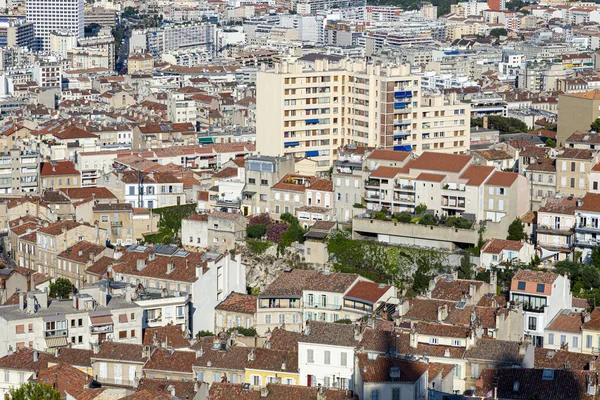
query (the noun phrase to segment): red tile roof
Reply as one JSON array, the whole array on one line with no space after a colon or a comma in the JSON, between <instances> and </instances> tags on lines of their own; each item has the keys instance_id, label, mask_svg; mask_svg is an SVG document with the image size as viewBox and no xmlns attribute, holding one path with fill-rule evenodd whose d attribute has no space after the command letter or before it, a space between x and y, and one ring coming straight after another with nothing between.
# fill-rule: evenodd
<instances>
[{"instance_id":1,"label":"red tile roof","mask_svg":"<svg viewBox=\"0 0 600 400\"><path fill-rule=\"evenodd\" d=\"M438 153L425 151L417 159L412 161L410 167L412 169L418 169L430 171L436 171L453 172L458 173L471 163L472 156Z\"/></svg>"},{"instance_id":2,"label":"red tile roof","mask_svg":"<svg viewBox=\"0 0 600 400\"><path fill-rule=\"evenodd\" d=\"M481 250L482 253L498 254L504 250L509 250L520 251L524 245L524 243L520 241L511 240L507 240L492 238L487 242Z\"/></svg>"},{"instance_id":3,"label":"red tile roof","mask_svg":"<svg viewBox=\"0 0 600 400\"><path fill-rule=\"evenodd\" d=\"M381 297L392 287L390 285L374 283L375 282L361 281L355 284L350 290L349 292L344 295L344 298L363 300L373 304L380 300L388 300Z\"/></svg>"},{"instance_id":4,"label":"red tile roof","mask_svg":"<svg viewBox=\"0 0 600 400\"><path fill-rule=\"evenodd\" d=\"M90 377L84 372L70 365L63 363L58 363L60 364L38 371L37 377L34 381L51 386L60 393L62 399L63 398L67 397L67 393L71 396L75 398L82 392L83 392L90 382Z\"/></svg>"},{"instance_id":5,"label":"red tile roof","mask_svg":"<svg viewBox=\"0 0 600 400\"><path fill-rule=\"evenodd\" d=\"M487 180L486 185L509 187L515 182L518 177L518 173L508 172L497 171Z\"/></svg>"},{"instance_id":6,"label":"red tile roof","mask_svg":"<svg viewBox=\"0 0 600 400\"><path fill-rule=\"evenodd\" d=\"M79 171L77 171L72 161L52 161L50 162L41 162L40 176L49 176L72 175L79 175Z\"/></svg>"},{"instance_id":7,"label":"red tile roof","mask_svg":"<svg viewBox=\"0 0 600 400\"><path fill-rule=\"evenodd\" d=\"M257 312L257 297L249 295L235 292L231 292L226 299L219 303L215 308L216 310L253 314Z\"/></svg>"},{"instance_id":8,"label":"red tile roof","mask_svg":"<svg viewBox=\"0 0 600 400\"><path fill-rule=\"evenodd\" d=\"M404 152L389 150L375 150L366 158L368 159L392 161L396 161L401 162L405 160L410 157L410 152Z\"/></svg>"}]
</instances>

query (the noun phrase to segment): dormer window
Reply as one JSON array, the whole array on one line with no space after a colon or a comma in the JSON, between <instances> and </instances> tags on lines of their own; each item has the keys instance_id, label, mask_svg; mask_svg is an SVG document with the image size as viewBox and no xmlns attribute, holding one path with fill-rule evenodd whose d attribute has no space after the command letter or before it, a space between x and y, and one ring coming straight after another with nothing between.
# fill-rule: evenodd
<instances>
[{"instance_id":1,"label":"dormer window","mask_svg":"<svg viewBox=\"0 0 600 400\"><path fill-rule=\"evenodd\" d=\"M526 286L526 283L522 281L519 281L518 284L518 290L525 290Z\"/></svg>"},{"instance_id":2,"label":"dormer window","mask_svg":"<svg viewBox=\"0 0 600 400\"><path fill-rule=\"evenodd\" d=\"M537 284L536 292L537 291L539 293L543 293L545 290L545 284Z\"/></svg>"}]
</instances>

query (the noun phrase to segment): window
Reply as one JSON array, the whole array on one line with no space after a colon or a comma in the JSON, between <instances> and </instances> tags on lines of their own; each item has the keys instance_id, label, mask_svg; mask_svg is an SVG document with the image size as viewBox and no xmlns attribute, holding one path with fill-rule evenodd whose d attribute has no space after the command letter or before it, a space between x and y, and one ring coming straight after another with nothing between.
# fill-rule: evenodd
<instances>
[{"instance_id":1,"label":"window","mask_svg":"<svg viewBox=\"0 0 600 400\"><path fill-rule=\"evenodd\" d=\"M279 314L279 322L280 324L284 324L285 322L285 314Z\"/></svg>"},{"instance_id":2,"label":"window","mask_svg":"<svg viewBox=\"0 0 600 400\"><path fill-rule=\"evenodd\" d=\"M268 180L264 179L261 179L261 185L268 185Z\"/></svg>"},{"instance_id":3,"label":"window","mask_svg":"<svg viewBox=\"0 0 600 400\"><path fill-rule=\"evenodd\" d=\"M126 339L127 337L127 331L119 331L119 339Z\"/></svg>"},{"instance_id":4,"label":"window","mask_svg":"<svg viewBox=\"0 0 600 400\"><path fill-rule=\"evenodd\" d=\"M29 324L28 327L28 332L31 333L33 332L33 324Z\"/></svg>"},{"instance_id":5,"label":"window","mask_svg":"<svg viewBox=\"0 0 600 400\"><path fill-rule=\"evenodd\" d=\"M531 330L537 330L537 318L535 317L529 317L528 324L528 329Z\"/></svg>"},{"instance_id":6,"label":"window","mask_svg":"<svg viewBox=\"0 0 600 400\"><path fill-rule=\"evenodd\" d=\"M539 293L543 293L545 290L545 284L537 284L537 289L535 290Z\"/></svg>"},{"instance_id":7,"label":"window","mask_svg":"<svg viewBox=\"0 0 600 400\"><path fill-rule=\"evenodd\" d=\"M16 325L16 334L20 334L25 333L25 330L24 325Z\"/></svg>"},{"instance_id":8,"label":"window","mask_svg":"<svg viewBox=\"0 0 600 400\"><path fill-rule=\"evenodd\" d=\"M214 373L213 378L213 382L220 382L220 374L218 373Z\"/></svg>"},{"instance_id":9,"label":"window","mask_svg":"<svg viewBox=\"0 0 600 400\"><path fill-rule=\"evenodd\" d=\"M314 353L313 349L307 349L307 362L310 363L314 363Z\"/></svg>"},{"instance_id":10,"label":"window","mask_svg":"<svg viewBox=\"0 0 600 400\"><path fill-rule=\"evenodd\" d=\"M592 337L591 335L587 335L586 338L586 348L592 348Z\"/></svg>"},{"instance_id":11,"label":"window","mask_svg":"<svg viewBox=\"0 0 600 400\"><path fill-rule=\"evenodd\" d=\"M401 389L399 388L393 388L392 391L392 400L400 400L401 398L400 393L401 395Z\"/></svg>"},{"instance_id":12,"label":"window","mask_svg":"<svg viewBox=\"0 0 600 400\"><path fill-rule=\"evenodd\" d=\"M271 316L270 314L266 314L265 317L265 324L271 324Z\"/></svg>"},{"instance_id":13,"label":"window","mask_svg":"<svg viewBox=\"0 0 600 400\"><path fill-rule=\"evenodd\" d=\"M329 365L330 365L331 352L327 350L325 351L324 352L324 364Z\"/></svg>"},{"instance_id":14,"label":"window","mask_svg":"<svg viewBox=\"0 0 600 400\"><path fill-rule=\"evenodd\" d=\"M452 341L452 345L455 346L459 347L462 346L462 341L460 340L455 339Z\"/></svg>"},{"instance_id":15,"label":"window","mask_svg":"<svg viewBox=\"0 0 600 400\"><path fill-rule=\"evenodd\" d=\"M554 343L554 335L553 333L549 333L548 338L548 344L553 345Z\"/></svg>"},{"instance_id":16,"label":"window","mask_svg":"<svg viewBox=\"0 0 600 400\"><path fill-rule=\"evenodd\" d=\"M561 345L565 344L567 343L566 336L567 335L561 335L560 340Z\"/></svg>"},{"instance_id":17,"label":"window","mask_svg":"<svg viewBox=\"0 0 600 400\"><path fill-rule=\"evenodd\" d=\"M254 184L256 183L256 179L254 178L249 178L249 184Z\"/></svg>"},{"instance_id":18,"label":"window","mask_svg":"<svg viewBox=\"0 0 600 400\"><path fill-rule=\"evenodd\" d=\"M371 399L374 400L379 400L379 390L377 389L373 389L371 393Z\"/></svg>"},{"instance_id":19,"label":"window","mask_svg":"<svg viewBox=\"0 0 600 400\"><path fill-rule=\"evenodd\" d=\"M525 282L519 281L518 284L518 290L525 290L526 284Z\"/></svg>"},{"instance_id":20,"label":"window","mask_svg":"<svg viewBox=\"0 0 600 400\"><path fill-rule=\"evenodd\" d=\"M432 337L430 338L429 339L429 344L438 344L438 338Z\"/></svg>"},{"instance_id":21,"label":"window","mask_svg":"<svg viewBox=\"0 0 600 400\"><path fill-rule=\"evenodd\" d=\"M254 375L252 377L252 382L254 386L260 386L261 382L261 380L260 376Z\"/></svg>"},{"instance_id":22,"label":"window","mask_svg":"<svg viewBox=\"0 0 600 400\"><path fill-rule=\"evenodd\" d=\"M4 371L4 380L5 382L9 382L10 378L10 372L8 371Z\"/></svg>"},{"instance_id":23,"label":"window","mask_svg":"<svg viewBox=\"0 0 600 400\"><path fill-rule=\"evenodd\" d=\"M577 336L573 336L572 339L572 347L577 348L579 347L578 338Z\"/></svg>"},{"instance_id":24,"label":"window","mask_svg":"<svg viewBox=\"0 0 600 400\"><path fill-rule=\"evenodd\" d=\"M341 353L341 358L340 362L341 366L347 366L347 354L348 353L345 352Z\"/></svg>"},{"instance_id":25,"label":"window","mask_svg":"<svg viewBox=\"0 0 600 400\"><path fill-rule=\"evenodd\" d=\"M197 379L199 382L203 382L204 380L204 372L202 371L198 371L197 375Z\"/></svg>"}]
</instances>

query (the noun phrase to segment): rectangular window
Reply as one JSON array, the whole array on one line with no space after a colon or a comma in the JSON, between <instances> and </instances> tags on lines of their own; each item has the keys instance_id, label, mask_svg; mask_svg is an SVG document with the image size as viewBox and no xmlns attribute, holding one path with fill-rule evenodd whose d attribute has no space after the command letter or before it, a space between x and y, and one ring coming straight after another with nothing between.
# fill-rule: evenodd
<instances>
[{"instance_id":1,"label":"rectangular window","mask_svg":"<svg viewBox=\"0 0 600 400\"><path fill-rule=\"evenodd\" d=\"M310 363L314 363L314 351L311 349L307 349L307 362Z\"/></svg>"},{"instance_id":2,"label":"rectangular window","mask_svg":"<svg viewBox=\"0 0 600 400\"><path fill-rule=\"evenodd\" d=\"M548 338L548 344L553 345L554 343L554 335L553 333L549 333Z\"/></svg>"},{"instance_id":3,"label":"rectangular window","mask_svg":"<svg viewBox=\"0 0 600 400\"><path fill-rule=\"evenodd\" d=\"M529 317L528 324L528 329L531 330L537 330L537 318L535 317Z\"/></svg>"},{"instance_id":4,"label":"rectangular window","mask_svg":"<svg viewBox=\"0 0 600 400\"><path fill-rule=\"evenodd\" d=\"M377 389L373 389L371 393L371 400L379 400L379 390Z\"/></svg>"},{"instance_id":5,"label":"rectangular window","mask_svg":"<svg viewBox=\"0 0 600 400\"><path fill-rule=\"evenodd\" d=\"M266 314L265 317L265 324L271 324L271 316L270 314Z\"/></svg>"},{"instance_id":6,"label":"rectangular window","mask_svg":"<svg viewBox=\"0 0 600 400\"><path fill-rule=\"evenodd\" d=\"M567 343L566 335L561 335L560 339L561 343L561 345L562 345Z\"/></svg>"},{"instance_id":7,"label":"rectangular window","mask_svg":"<svg viewBox=\"0 0 600 400\"><path fill-rule=\"evenodd\" d=\"M21 324L22 325L16 325L16 334L20 334L25 333L25 326Z\"/></svg>"},{"instance_id":8,"label":"rectangular window","mask_svg":"<svg viewBox=\"0 0 600 400\"><path fill-rule=\"evenodd\" d=\"M525 282L519 281L518 284L518 290L525 290L526 284Z\"/></svg>"},{"instance_id":9,"label":"rectangular window","mask_svg":"<svg viewBox=\"0 0 600 400\"><path fill-rule=\"evenodd\" d=\"M127 337L127 331L119 331L119 339L126 339Z\"/></svg>"},{"instance_id":10,"label":"rectangular window","mask_svg":"<svg viewBox=\"0 0 600 400\"><path fill-rule=\"evenodd\" d=\"M590 335L586 335L586 348L592 348L592 336Z\"/></svg>"},{"instance_id":11,"label":"rectangular window","mask_svg":"<svg viewBox=\"0 0 600 400\"><path fill-rule=\"evenodd\" d=\"M545 290L545 284L537 284L537 289L535 290L539 293L543 293Z\"/></svg>"},{"instance_id":12,"label":"rectangular window","mask_svg":"<svg viewBox=\"0 0 600 400\"><path fill-rule=\"evenodd\" d=\"M330 365L330 362L331 352L327 350L325 351L324 352L324 364L326 365Z\"/></svg>"},{"instance_id":13,"label":"rectangular window","mask_svg":"<svg viewBox=\"0 0 600 400\"><path fill-rule=\"evenodd\" d=\"M341 366L347 366L347 354L348 353L345 352L341 353L341 358L340 362Z\"/></svg>"},{"instance_id":14,"label":"rectangular window","mask_svg":"<svg viewBox=\"0 0 600 400\"><path fill-rule=\"evenodd\" d=\"M579 346L578 342L578 338L577 336L573 336L572 339L572 347L574 348L578 348Z\"/></svg>"},{"instance_id":15,"label":"rectangular window","mask_svg":"<svg viewBox=\"0 0 600 400\"><path fill-rule=\"evenodd\" d=\"M393 388L392 391L392 400L400 400L401 398L400 393L401 395L401 389L399 388Z\"/></svg>"},{"instance_id":16,"label":"rectangular window","mask_svg":"<svg viewBox=\"0 0 600 400\"><path fill-rule=\"evenodd\" d=\"M220 373L214 373L213 378L213 382L220 382Z\"/></svg>"}]
</instances>

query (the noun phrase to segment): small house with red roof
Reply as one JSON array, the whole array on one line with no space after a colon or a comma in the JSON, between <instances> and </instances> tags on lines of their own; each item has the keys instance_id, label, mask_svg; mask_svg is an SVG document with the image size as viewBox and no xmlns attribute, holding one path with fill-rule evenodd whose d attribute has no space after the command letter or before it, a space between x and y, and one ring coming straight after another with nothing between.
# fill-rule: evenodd
<instances>
[{"instance_id":1,"label":"small house with red roof","mask_svg":"<svg viewBox=\"0 0 600 400\"><path fill-rule=\"evenodd\" d=\"M505 268L510 262L516 262L529 263L531 259L535 256L534 246L530 243L524 241L508 240L492 238L482 247L480 257L480 266L485 268L498 267Z\"/></svg>"}]
</instances>

